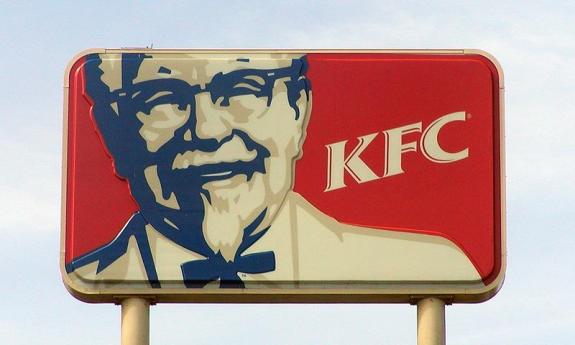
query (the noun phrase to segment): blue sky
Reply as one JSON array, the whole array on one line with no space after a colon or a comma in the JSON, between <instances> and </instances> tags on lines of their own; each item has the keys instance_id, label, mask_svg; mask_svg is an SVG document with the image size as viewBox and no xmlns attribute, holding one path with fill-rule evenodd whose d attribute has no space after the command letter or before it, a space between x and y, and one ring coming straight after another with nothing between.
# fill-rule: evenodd
<instances>
[{"instance_id":1,"label":"blue sky","mask_svg":"<svg viewBox=\"0 0 575 345\"><path fill-rule=\"evenodd\" d=\"M196 1L130 2L104 1L81 4L77 2L12 2L0 0L0 40L4 52L0 56L0 146L3 154L0 175L0 232L1 272L4 282L0 288L0 338L4 344L119 344L120 307L112 305L88 305L74 299L65 290L59 274L60 194L63 74L67 62L80 50L92 47L143 46L193 48L476 48L486 50L497 58L504 68L506 91L506 119L508 266L505 284L497 296L484 304L451 306L447 308L447 332L449 344L567 344L572 343L575 301L569 297L575 283L574 224L575 128L573 92L575 83L575 4L571 1L536 2L528 1L437 2L417 1L315 1L267 2L248 1ZM416 308L408 305L190 305L154 305L151 318L151 340L153 344L211 344L217 342L263 344L414 344L416 340Z\"/></svg>"}]
</instances>

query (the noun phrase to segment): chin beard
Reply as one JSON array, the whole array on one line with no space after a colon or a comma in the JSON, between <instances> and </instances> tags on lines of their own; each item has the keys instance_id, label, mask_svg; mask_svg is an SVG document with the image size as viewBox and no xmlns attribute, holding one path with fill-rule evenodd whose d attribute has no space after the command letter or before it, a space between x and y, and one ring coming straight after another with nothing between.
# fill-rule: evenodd
<instances>
[{"instance_id":1,"label":"chin beard","mask_svg":"<svg viewBox=\"0 0 575 345\"><path fill-rule=\"evenodd\" d=\"M237 254L243 239L255 234L270 224L263 219L270 200L266 199L266 188L263 182L263 175L256 173L248 182L245 176L236 176L241 182L234 186L219 188L211 184L204 185L205 194L201 194L204 210L204 217L202 225L203 236L207 244L214 253L220 253L226 261L233 261ZM249 233L245 233L246 229L252 224L256 226ZM263 221L253 224L255 219L260 216Z\"/></svg>"},{"instance_id":2,"label":"chin beard","mask_svg":"<svg viewBox=\"0 0 575 345\"><path fill-rule=\"evenodd\" d=\"M212 205L203 194L202 199L205 210L204 219L202 225L202 230L205 241L213 252L217 254L219 252L225 260L229 262L234 260L239 247L242 242L245 226L238 215L231 212L221 205L217 206Z\"/></svg>"}]
</instances>

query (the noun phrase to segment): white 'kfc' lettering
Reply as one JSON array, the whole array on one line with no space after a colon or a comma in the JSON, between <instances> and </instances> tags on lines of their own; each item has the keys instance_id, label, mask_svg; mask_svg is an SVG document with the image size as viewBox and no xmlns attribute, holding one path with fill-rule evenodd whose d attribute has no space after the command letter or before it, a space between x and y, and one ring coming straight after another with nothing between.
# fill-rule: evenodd
<instances>
[{"instance_id":1,"label":"white 'kfc' lettering","mask_svg":"<svg viewBox=\"0 0 575 345\"><path fill-rule=\"evenodd\" d=\"M438 141L439 133L446 124L456 121L466 121L466 113L462 111L442 116L433 122L422 132L422 122L415 123L383 131L385 139L384 171L382 176L378 176L359 156L381 132L377 132L358 137L358 143L349 155L345 156L345 147L348 140L341 141L326 145L327 151L327 182L324 192L330 191L346 187L344 180L345 172L349 173L357 183L363 183L374 180L404 173L402 166L402 157L404 153L417 151L418 143L414 141L403 143L403 136L413 133L422 133L419 143L420 149L424 157L435 163L449 163L465 159L469 156L469 149L466 148L457 152L447 152L440 145Z\"/></svg>"}]
</instances>

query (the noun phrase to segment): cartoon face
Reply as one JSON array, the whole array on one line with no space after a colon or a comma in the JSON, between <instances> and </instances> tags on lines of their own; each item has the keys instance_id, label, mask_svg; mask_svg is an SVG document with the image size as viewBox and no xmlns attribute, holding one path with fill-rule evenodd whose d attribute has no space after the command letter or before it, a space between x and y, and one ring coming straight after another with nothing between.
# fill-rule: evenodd
<instances>
[{"instance_id":1,"label":"cartoon face","mask_svg":"<svg viewBox=\"0 0 575 345\"><path fill-rule=\"evenodd\" d=\"M310 105L309 85L305 77L305 58L300 56L260 54L223 54L216 57L198 54L175 58L169 55L123 54L102 59L99 65L100 79L109 91L106 97L98 97L98 92L93 92L95 118L105 143L113 157L117 174L129 181L132 194L140 206L141 212L152 226L185 246L200 231L205 242L215 253L219 252L228 260L232 260L248 226L255 227L254 234L268 227L292 184L294 162L300 152Z\"/></svg>"}]
</instances>

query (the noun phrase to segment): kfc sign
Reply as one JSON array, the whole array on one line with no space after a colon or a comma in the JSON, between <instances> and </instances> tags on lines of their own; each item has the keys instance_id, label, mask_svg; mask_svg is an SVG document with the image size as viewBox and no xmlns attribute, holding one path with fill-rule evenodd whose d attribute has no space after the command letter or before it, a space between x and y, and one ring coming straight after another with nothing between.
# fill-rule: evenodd
<instances>
[{"instance_id":1,"label":"kfc sign","mask_svg":"<svg viewBox=\"0 0 575 345\"><path fill-rule=\"evenodd\" d=\"M87 52L71 62L66 78L63 227L62 238L62 276L69 291L81 300L110 303L122 296L140 295L159 301L203 301L226 302L259 301L409 301L420 296L439 295L457 302L486 300L498 291L504 277L504 239L502 135L502 74L494 60L481 51L220 51L105 50Z\"/></svg>"}]
</instances>

